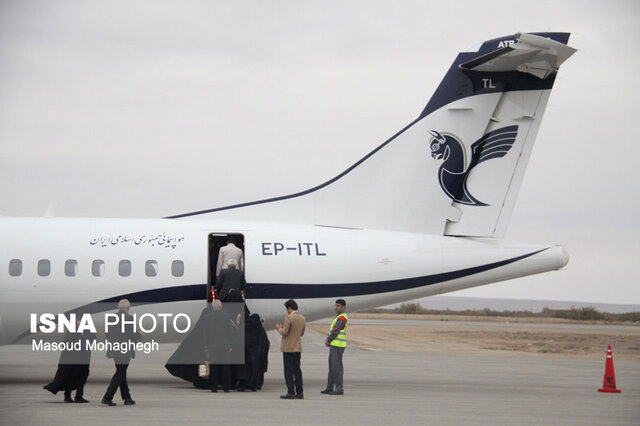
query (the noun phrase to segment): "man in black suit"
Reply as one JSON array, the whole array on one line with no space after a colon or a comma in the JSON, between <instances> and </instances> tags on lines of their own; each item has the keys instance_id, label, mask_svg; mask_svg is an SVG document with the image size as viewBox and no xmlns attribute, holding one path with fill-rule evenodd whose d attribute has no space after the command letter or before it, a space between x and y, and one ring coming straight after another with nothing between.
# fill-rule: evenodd
<instances>
[{"instance_id":1,"label":"man in black suit","mask_svg":"<svg viewBox=\"0 0 640 426\"><path fill-rule=\"evenodd\" d=\"M114 359L116 371L101 402L106 405L111 406L117 405L112 400L118 387L120 388L120 393L125 405L132 405L136 403L131 397L127 382L126 372L131 359L135 357L135 349L124 351L116 351L111 349L107 351L107 357ZM128 342L138 342L141 336L134 331L133 324L134 318L129 314L130 302L126 299L122 299L118 304L118 313L120 316L120 320L118 324L111 327L107 337L110 342L117 342L128 345ZM125 324L124 331L121 325Z\"/></svg>"},{"instance_id":2,"label":"man in black suit","mask_svg":"<svg viewBox=\"0 0 640 426\"><path fill-rule=\"evenodd\" d=\"M245 278L243 272L236 268L235 259L229 259L227 263L227 268L222 270L218 278L216 285L216 292L223 303L231 292L236 292L239 294L243 294L246 284Z\"/></svg>"}]
</instances>

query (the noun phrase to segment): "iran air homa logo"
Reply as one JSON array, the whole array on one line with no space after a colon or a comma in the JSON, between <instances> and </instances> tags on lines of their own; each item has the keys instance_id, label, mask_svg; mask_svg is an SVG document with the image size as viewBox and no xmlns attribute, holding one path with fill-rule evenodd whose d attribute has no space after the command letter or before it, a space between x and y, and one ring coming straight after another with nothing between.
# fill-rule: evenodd
<instances>
[{"instance_id":1,"label":"iran air homa logo","mask_svg":"<svg viewBox=\"0 0 640 426\"><path fill-rule=\"evenodd\" d=\"M469 193L467 186L467 179L470 171L478 164L491 159L504 157L511 148L517 136L518 126L514 125L501 128L487 133L471 145L471 158L467 165L465 148L461 141L454 135L433 130L429 132L432 137L429 142L432 157L436 160L444 160L438 171L439 182L443 190L450 198L459 203L474 206L488 206Z\"/></svg>"}]
</instances>

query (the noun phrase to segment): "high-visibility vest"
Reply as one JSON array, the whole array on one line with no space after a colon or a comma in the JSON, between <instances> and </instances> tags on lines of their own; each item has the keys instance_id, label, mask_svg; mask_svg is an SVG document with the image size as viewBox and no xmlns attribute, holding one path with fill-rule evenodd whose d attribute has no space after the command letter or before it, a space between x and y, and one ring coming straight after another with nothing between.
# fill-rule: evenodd
<instances>
[{"instance_id":1,"label":"high-visibility vest","mask_svg":"<svg viewBox=\"0 0 640 426\"><path fill-rule=\"evenodd\" d=\"M330 343L331 346L343 347L347 347L346 335L346 331L348 323L348 317L346 313L343 313L336 316L333 321L330 327L330 332L332 331L339 317L343 316L347 320L343 329L339 331L338 335Z\"/></svg>"}]
</instances>

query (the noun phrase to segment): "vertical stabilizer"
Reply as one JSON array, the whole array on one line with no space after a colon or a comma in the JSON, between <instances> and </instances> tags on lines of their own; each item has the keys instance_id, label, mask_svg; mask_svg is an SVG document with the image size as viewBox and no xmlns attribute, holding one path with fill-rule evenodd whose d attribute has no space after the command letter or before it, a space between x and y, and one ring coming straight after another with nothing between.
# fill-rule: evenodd
<instances>
[{"instance_id":1,"label":"vertical stabilizer","mask_svg":"<svg viewBox=\"0 0 640 426\"><path fill-rule=\"evenodd\" d=\"M491 237L504 236L543 115L559 65L576 51L566 45L569 34L559 33L542 34L518 34L485 42L476 55L461 54L434 97L437 101L439 93L452 93L456 91L448 83L472 90L470 96L450 102L429 114L429 104L423 114L434 126L430 143L432 152L448 149L439 171L440 185L452 200L452 206L457 213L448 219L444 235ZM473 115L477 123L479 113L484 116L473 130L467 124Z\"/></svg>"},{"instance_id":2,"label":"vertical stabilizer","mask_svg":"<svg viewBox=\"0 0 640 426\"><path fill-rule=\"evenodd\" d=\"M569 33L537 33L508 36L486 41L478 51L460 53L419 117L339 175L316 187L295 194L173 216L175 218L213 215L217 218L247 220L273 221L353 228L364 228L458 236L499 237L505 233L533 144L559 67L575 50L567 46Z\"/></svg>"}]
</instances>

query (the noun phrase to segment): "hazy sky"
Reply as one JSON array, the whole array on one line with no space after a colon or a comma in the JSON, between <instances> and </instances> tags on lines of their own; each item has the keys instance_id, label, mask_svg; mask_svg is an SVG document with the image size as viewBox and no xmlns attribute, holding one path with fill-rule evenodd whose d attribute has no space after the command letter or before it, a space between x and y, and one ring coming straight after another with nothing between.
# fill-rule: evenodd
<instances>
[{"instance_id":1,"label":"hazy sky","mask_svg":"<svg viewBox=\"0 0 640 426\"><path fill-rule=\"evenodd\" d=\"M640 183L635 162L640 158L640 91L636 75L640 67L640 3L633 1L444 2L406 1L249 1L0 1L0 216L42 216L51 203L57 203L56 216L121 217L159 217L296 192L320 184L341 172L418 116L458 52L489 39L518 32L571 31L570 44L579 51L562 66L546 112L507 234L508 241L566 244L572 258L566 270L458 292L453 295L566 300L640 304Z\"/></svg>"}]
</instances>

